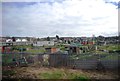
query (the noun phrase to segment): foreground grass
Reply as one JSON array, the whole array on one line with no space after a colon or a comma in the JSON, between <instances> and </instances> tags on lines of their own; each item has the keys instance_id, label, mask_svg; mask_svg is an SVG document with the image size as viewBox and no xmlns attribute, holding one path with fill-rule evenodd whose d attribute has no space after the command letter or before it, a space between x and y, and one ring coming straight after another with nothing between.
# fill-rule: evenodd
<instances>
[{"instance_id":1,"label":"foreground grass","mask_svg":"<svg viewBox=\"0 0 120 81\"><path fill-rule=\"evenodd\" d=\"M97 73L97 71L79 70L72 69L62 68L54 68L50 67L52 68L39 67L35 66L36 67L30 66L28 67L24 67L8 68L8 69L5 67L3 67L3 71L2 72L3 76L1 77L5 78L9 78L24 79L71 79L75 81L89 81L91 79L114 79L118 78L118 75L115 73L108 71L104 72L100 71L102 72L98 71Z\"/></svg>"},{"instance_id":2,"label":"foreground grass","mask_svg":"<svg viewBox=\"0 0 120 81\"><path fill-rule=\"evenodd\" d=\"M13 70L3 70L2 73L2 75L7 76L11 76L16 74L17 73Z\"/></svg>"},{"instance_id":3,"label":"foreground grass","mask_svg":"<svg viewBox=\"0 0 120 81\"><path fill-rule=\"evenodd\" d=\"M14 69L16 68L12 69L13 68L9 69L5 69L7 70L3 69L2 73L3 77L6 76L8 78L13 78L11 77L16 78L29 78L34 79L36 75L37 80L38 79L72 79L77 80L88 81L90 79L86 74L72 70L65 69L61 68L57 69L58 68L50 68L52 69L48 68L37 68L31 67L33 68L29 67L24 68L26 67L17 67L19 68Z\"/></svg>"},{"instance_id":4,"label":"foreground grass","mask_svg":"<svg viewBox=\"0 0 120 81\"><path fill-rule=\"evenodd\" d=\"M85 75L79 73L73 72L66 70L56 69L58 70L52 71L48 71L41 73L43 72L39 73L39 77L42 79L76 79L88 81L86 80L90 79Z\"/></svg>"}]
</instances>

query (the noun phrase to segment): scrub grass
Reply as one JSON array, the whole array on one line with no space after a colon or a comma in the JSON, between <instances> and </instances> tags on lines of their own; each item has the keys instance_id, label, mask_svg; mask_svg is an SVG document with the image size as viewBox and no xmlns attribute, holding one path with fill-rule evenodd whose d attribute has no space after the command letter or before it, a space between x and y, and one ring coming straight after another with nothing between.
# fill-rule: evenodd
<instances>
[{"instance_id":1,"label":"scrub grass","mask_svg":"<svg viewBox=\"0 0 120 81\"><path fill-rule=\"evenodd\" d=\"M16 72L12 70L3 70L2 73L3 76L11 76L16 74Z\"/></svg>"},{"instance_id":2,"label":"scrub grass","mask_svg":"<svg viewBox=\"0 0 120 81\"><path fill-rule=\"evenodd\" d=\"M90 79L85 75L79 73L67 71L68 70L62 70L58 69L54 71L49 71L41 73L39 75L41 79L71 79L84 80L86 81Z\"/></svg>"}]
</instances>

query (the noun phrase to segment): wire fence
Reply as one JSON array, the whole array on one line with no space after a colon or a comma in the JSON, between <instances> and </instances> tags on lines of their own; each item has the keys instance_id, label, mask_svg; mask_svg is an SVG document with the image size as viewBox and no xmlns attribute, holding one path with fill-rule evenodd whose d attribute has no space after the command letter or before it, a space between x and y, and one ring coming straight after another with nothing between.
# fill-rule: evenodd
<instances>
[{"instance_id":1,"label":"wire fence","mask_svg":"<svg viewBox=\"0 0 120 81\"><path fill-rule=\"evenodd\" d=\"M58 67L64 67L76 69L118 69L119 65L120 65L119 54L102 54L104 55L100 54L84 54L76 55L78 54L72 55L59 53L49 54L39 54L23 53L12 53L10 54L2 54L2 65L5 66L14 66L18 65L16 66L32 65L36 64L37 66L41 66Z\"/></svg>"}]
</instances>

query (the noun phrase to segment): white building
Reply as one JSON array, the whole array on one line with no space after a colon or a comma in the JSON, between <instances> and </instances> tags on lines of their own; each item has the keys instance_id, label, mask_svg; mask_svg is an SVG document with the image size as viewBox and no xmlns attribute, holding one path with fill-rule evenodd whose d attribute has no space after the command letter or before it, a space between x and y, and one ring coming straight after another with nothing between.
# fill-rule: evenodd
<instances>
[{"instance_id":1,"label":"white building","mask_svg":"<svg viewBox=\"0 0 120 81\"><path fill-rule=\"evenodd\" d=\"M53 46L54 45L54 41L36 41L38 42L34 42L33 45L34 46Z\"/></svg>"},{"instance_id":2,"label":"white building","mask_svg":"<svg viewBox=\"0 0 120 81\"><path fill-rule=\"evenodd\" d=\"M16 42L21 42L21 39L17 39Z\"/></svg>"},{"instance_id":3,"label":"white building","mask_svg":"<svg viewBox=\"0 0 120 81\"><path fill-rule=\"evenodd\" d=\"M7 39L6 42L13 42L12 39Z\"/></svg>"},{"instance_id":4,"label":"white building","mask_svg":"<svg viewBox=\"0 0 120 81\"><path fill-rule=\"evenodd\" d=\"M22 42L27 42L27 39L22 39Z\"/></svg>"},{"instance_id":5,"label":"white building","mask_svg":"<svg viewBox=\"0 0 120 81\"><path fill-rule=\"evenodd\" d=\"M17 39L16 42L27 42L27 39Z\"/></svg>"}]
</instances>

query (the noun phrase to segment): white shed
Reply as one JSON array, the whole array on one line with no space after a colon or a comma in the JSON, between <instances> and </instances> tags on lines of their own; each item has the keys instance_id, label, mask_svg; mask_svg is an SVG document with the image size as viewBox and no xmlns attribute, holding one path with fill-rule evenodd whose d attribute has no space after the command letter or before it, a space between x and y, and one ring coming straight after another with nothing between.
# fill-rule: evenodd
<instances>
[{"instance_id":1,"label":"white shed","mask_svg":"<svg viewBox=\"0 0 120 81\"><path fill-rule=\"evenodd\" d=\"M16 42L21 42L21 39L17 39Z\"/></svg>"},{"instance_id":2,"label":"white shed","mask_svg":"<svg viewBox=\"0 0 120 81\"><path fill-rule=\"evenodd\" d=\"M54 41L36 41L38 42L34 42L33 45L34 46L53 46L54 45Z\"/></svg>"},{"instance_id":3,"label":"white shed","mask_svg":"<svg viewBox=\"0 0 120 81\"><path fill-rule=\"evenodd\" d=\"M7 39L6 42L12 42L12 39Z\"/></svg>"},{"instance_id":4,"label":"white shed","mask_svg":"<svg viewBox=\"0 0 120 81\"><path fill-rule=\"evenodd\" d=\"M22 39L22 42L27 42L27 39Z\"/></svg>"}]
</instances>

